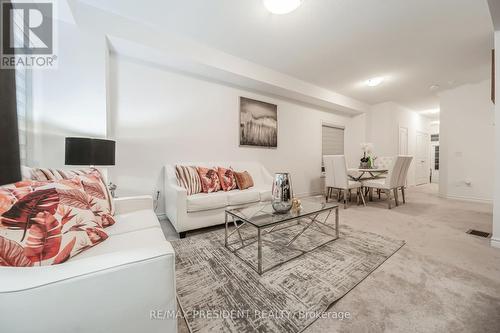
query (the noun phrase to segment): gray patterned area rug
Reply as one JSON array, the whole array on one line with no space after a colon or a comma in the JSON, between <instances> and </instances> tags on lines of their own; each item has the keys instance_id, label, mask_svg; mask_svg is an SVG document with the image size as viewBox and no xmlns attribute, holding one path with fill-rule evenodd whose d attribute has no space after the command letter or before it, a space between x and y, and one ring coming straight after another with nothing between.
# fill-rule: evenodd
<instances>
[{"instance_id":1,"label":"gray patterned area rug","mask_svg":"<svg viewBox=\"0 0 500 333\"><path fill-rule=\"evenodd\" d=\"M176 255L176 279L178 300L189 328L191 332L301 332L314 321L333 303L342 297L359 283L404 245L404 241L396 240L340 225L340 238L268 271L262 275L258 274L243 261L224 247L224 229L201 234L172 242ZM279 251L269 248L263 247L264 258L280 258ZM256 249L249 246L246 260L251 261ZM294 229L286 228L277 233L273 232L273 237L279 237L279 232L294 233ZM244 238L254 231L249 228L242 228ZM314 237L305 236L303 242L315 241Z\"/></svg>"}]
</instances>

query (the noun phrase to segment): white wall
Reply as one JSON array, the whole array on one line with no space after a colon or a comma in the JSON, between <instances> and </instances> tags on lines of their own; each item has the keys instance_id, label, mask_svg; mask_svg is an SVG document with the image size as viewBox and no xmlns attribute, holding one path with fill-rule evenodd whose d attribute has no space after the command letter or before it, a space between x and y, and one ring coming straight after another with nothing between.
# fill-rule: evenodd
<instances>
[{"instance_id":1,"label":"white wall","mask_svg":"<svg viewBox=\"0 0 500 333\"><path fill-rule=\"evenodd\" d=\"M58 59L58 69L33 70L33 113L34 145L30 163L35 166L54 167L64 167L64 137L72 136L106 137L106 66L105 61L106 45L104 36L81 31L77 26L63 22L58 22L58 48L56 52Z\"/></svg>"},{"instance_id":2,"label":"white wall","mask_svg":"<svg viewBox=\"0 0 500 333\"><path fill-rule=\"evenodd\" d=\"M495 117L494 135L495 162L494 190L493 224L492 228L493 232L491 242L492 245L500 248L500 169L499 171L500 163L500 87L500 65L500 51L500 31L495 31L495 50L496 48L495 57L496 68L495 77L495 84L496 90L495 94L496 98L496 103L494 109Z\"/></svg>"},{"instance_id":3,"label":"white wall","mask_svg":"<svg viewBox=\"0 0 500 333\"><path fill-rule=\"evenodd\" d=\"M358 168L360 161L361 156L362 158L361 143L366 142L366 135L367 115L363 114L351 118L345 132L345 150L346 160L349 167L354 168Z\"/></svg>"},{"instance_id":4,"label":"white wall","mask_svg":"<svg viewBox=\"0 0 500 333\"><path fill-rule=\"evenodd\" d=\"M486 201L491 201L493 197L493 183L495 150L494 141L494 112L490 97L490 80L474 84L467 84L451 90L445 91L440 94L440 195L445 197Z\"/></svg>"},{"instance_id":5,"label":"white wall","mask_svg":"<svg viewBox=\"0 0 500 333\"><path fill-rule=\"evenodd\" d=\"M439 134L440 125L439 123L435 123L432 121L431 120L430 129L430 134Z\"/></svg>"},{"instance_id":6,"label":"white wall","mask_svg":"<svg viewBox=\"0 0 500 333\"><path fill-rule=\"evenodd\" d=\"M351 128L351 118L322 111L288 101L273 98L162 69L128 59L112 56L110 60L111 108L112 125L110 135L117 139L117 165L110 170L110 178L119 185L119 195L152 194L157 190L163 191L162 169L165 164L186 161L240 160L256 160L262 162L271 172L284 171L292 172L295 194L302 195L322 192L320 176L321 168L321 126L323 122L346 126L346 141L355 140L359 146L359 131ZM278 149L239 148L239 95L278 104Z\"/></svg>"},{"instance_id":7,"label":"white wall","mask_svg":"<svg viewBox=\"0 0 500 333\"><path fill-rule=\"evenodd\" d=\"M416 138L417 132L430 133L430 120L413 111L393 102L387 102L371 106L370 110L366 115L366 141L373 143L375 156L395 156L399 154L399 127L406 127L408 130L408 155L416 156ZM408 184L413 186L416 182L415 169L415 159L411 165L408 174Z\"/></svg>"}]
</instances>

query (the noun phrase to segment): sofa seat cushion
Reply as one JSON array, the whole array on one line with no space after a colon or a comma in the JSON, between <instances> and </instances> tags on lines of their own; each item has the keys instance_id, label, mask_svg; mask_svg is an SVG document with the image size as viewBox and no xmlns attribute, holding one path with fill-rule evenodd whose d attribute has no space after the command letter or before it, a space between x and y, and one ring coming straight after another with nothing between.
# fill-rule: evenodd
<instances>
[{"instance_id":1,"label":"sofa seat cushion","mask_svg":"<svg viewBox=\"0 0 500 333\"><path fill-rule=\"evenodd\" d=\"M146 209L123 214L115 215L115 219L116 223L106 229L107 234L111 236L113 235L117 235L155 227L161 228L157 217L153 211L154 210Z\"/></svg>"},{"instance_id":2,"label":"sofa seat cushion","mask_svg":"<svg viewBox=\"0 0 500 333\"><path fill-rule=\"evenodd\" d=\"M128 251L129 253L135 252L142 248L153 248L161 245L167 242L161 228L151 228L149 229L139 230L134 232L126 233L109 237L107 241L82 253L74 258L70 259L70 261L74 261L82 259L116 252L121 253L126 256Z\"/></svg>"},{"instance_id":3,"label":"sofa seat cushion","mask_svg":"<svg viewBox=\"0 0 500 333\"><path fill-rule=\"evenodd\" d=\"M228 206L228 201L227 196L228 192L218 191L220 192L208 193L200 193L192 195L187 197L187 212L193 212L214 209L220 208Z\"/></svg>"},{"instance_id":4,"label":"sofa seat cushion","mask_svg":"<svg viewBox=\"0 0 500 333\"><path fill-rule=\"evenodd\" d=\"M261 188L256 190L258 190L259 191L260 195L260 201L271 201L272 199L272 193L271 189Z\"/></svg>"},{"instance_id":5,"label":"sofa seat cushion","mask_svg":"<svg viewBox=\"0 0 500 333\"><path fill-rule=\"evenodd\" d=\"M260 191L256 189L252 188L251 189L241 190L234 190L230 192L227 193L228 200L229 206L233 206L261 201L260 200Z\"/></svg>"}]
</instances>

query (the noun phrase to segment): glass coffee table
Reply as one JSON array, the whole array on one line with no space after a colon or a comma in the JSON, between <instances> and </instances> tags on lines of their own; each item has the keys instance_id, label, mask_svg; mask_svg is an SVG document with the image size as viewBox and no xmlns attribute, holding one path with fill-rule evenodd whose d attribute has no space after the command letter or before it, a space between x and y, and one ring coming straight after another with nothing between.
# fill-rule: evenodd
<instances>
[{"instance_id":1,"label":"glass coffee table","mask_svg":"<svg viewBox=\"0 0 500 333\"><path fill-rule=\"evenodd\" d=\"M260 275L273 268L300 256L339 238L339 219L338 204L332 202L328 203L317 202L312 200L303 200L301 211L292 210L284 214L275 213L270 203L264 204L257 204L241 208L225 210L225 247L246 263ZM327 223L332 211L335 211L335 223Z\"/></svg>"}]
</instances>

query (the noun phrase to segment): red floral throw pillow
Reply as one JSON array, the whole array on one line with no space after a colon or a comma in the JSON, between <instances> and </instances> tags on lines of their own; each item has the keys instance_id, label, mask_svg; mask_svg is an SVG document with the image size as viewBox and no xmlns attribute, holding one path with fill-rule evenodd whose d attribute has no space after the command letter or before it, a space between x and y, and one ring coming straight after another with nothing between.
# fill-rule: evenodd
<instances>
[{"instance_id":1,"label":"red floral throw pillow","mask_svg":"<svg viewBox=\"0 0 500 333\"><path fill-rule=\"evenodd\" d=\"M69 182L76 178L80 179L80 183L84 188L86 193L93 198L93 204L94 212L98 212L103 221L104 227L114 224L113 215L114 217L114 202L102 175L99 170L94 168L80 169L70 169L66 170L37 168L26 168L25 172L29 179L40 181L67 181Z\"/></svg>"},{"instance_id":2,"label":"red floral throw pillow","mask_svg":"<svg viewBox=\"0 0 500 333\"><path fill-rule=\"evenodd\" d=\"M220 190L221 190L219 177L218 176L217 171L215 168L211 168L197 167L198 174L199 174L202 185L202 192L207 193L216 192Z\"/></svg>"},{"instance_id":3,"label":"red floral throw pillow","mask_svg":"<svg viewBox=\"0 0 500 333\"><path fill-rule=\"evenodd\" d=\"M237 188L236 180L234 175L234 171L230 168L229 169L221 167L217 167L217 171L221 186L224 191L229 191Z\"/></svg>"},{"instance_id":4,"label":"red floral throw pillow","mask_svg":"<svg viewBox=\"0 0 500 333\"><path fill-rule=\"evenodd\" d=\"M105 228L115 223L113 216L114 216L114 201L100 173L96 168L92 172L72 178L75 179L79 179L83 189L87 195L91 198L92 204L91 210L101 221L100 225Z\"/></svg>"},{"instance_id":5,"label":"red floral throw pillow","mask_svg":"<svg viewBox=\"0 0 500 333\"><path fill-rule=\"evenodd\" d=\"M91 209L95 205L92 198L86 193L80 179L76 178L69 180L59 180L51 182L26 181L7 186L0 187L0 266L17 266L52 265L61 263L89 248L105 240L108 236L102 228L102 218Z\"/></svg>"}]
</instances>

